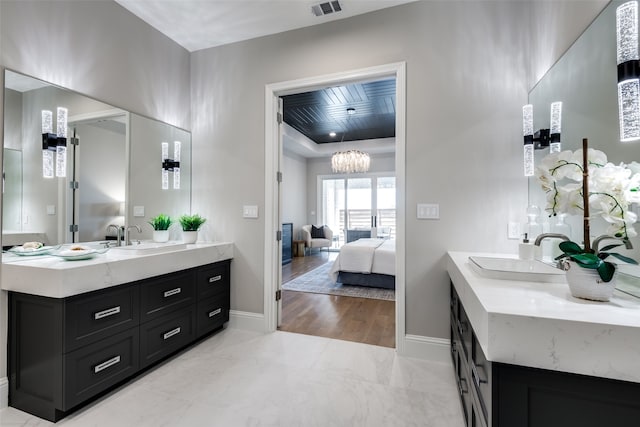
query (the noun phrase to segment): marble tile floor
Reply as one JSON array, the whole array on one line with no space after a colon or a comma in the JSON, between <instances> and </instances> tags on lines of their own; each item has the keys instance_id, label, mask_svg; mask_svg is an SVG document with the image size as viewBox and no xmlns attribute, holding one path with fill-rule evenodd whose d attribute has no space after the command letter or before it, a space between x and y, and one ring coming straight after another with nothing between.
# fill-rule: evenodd
<instances>
[{"instance_id":1,"label":"marble tile floor","mask_svg":"<svg viewBox=\"0 0 640 427\"><path fill-rule=\"evenodd\" d=\"M431 362L397 356L394 349L363 344L278 331L267 335L236 329L226 329L140 376L104 397L63 419L55 425L70 427L119 427L308 426L395 426L463 427L464 423L451 364ZM18 426L41 427L54 424L12 408L0 409L0 426Z\"/></svg>"}]
</instances>

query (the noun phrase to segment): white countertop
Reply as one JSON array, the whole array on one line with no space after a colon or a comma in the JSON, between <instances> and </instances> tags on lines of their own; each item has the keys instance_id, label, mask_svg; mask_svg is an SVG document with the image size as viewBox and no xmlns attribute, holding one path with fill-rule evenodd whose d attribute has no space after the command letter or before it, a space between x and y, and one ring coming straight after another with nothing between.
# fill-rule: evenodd
<instances>
[{"instance_id":1,"label":"white countertop","mask_svg":"<svg viewBox=\"0 0 640 427\"><path fill-rule=\"evenodd\" d=\"M636 382L640 382L640 300L616 290L610 302L593 302L572 297L566 283L545 283L490 279L480 276L469 265L469 256L516 257L512 255L448 252L447 270L471 323L486 357L491 361Z\"/></svg>"},{"instance_id":2,"label":"white countertop","mask_svg":"<svg viewBox=\"0 0 640 427\"><path fill-rule=\"evenodd\" d=\"M62 298L160 275L233 258L233 243L221 242L219 243L208 243L188 244L186 248L164 253L138 255L122 250L112 249L89 260L67 261L61 258L47 255L34 257L19 257L15 255L3 254L0 289L56 298Z\"/></svg>"}]
</instances>

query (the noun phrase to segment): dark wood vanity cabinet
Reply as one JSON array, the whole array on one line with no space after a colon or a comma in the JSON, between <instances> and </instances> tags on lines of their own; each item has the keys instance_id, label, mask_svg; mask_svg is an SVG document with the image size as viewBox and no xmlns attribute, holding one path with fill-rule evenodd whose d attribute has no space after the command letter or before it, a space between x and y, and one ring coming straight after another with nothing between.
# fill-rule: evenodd
<instances>
[{"instance_id":1,"label":"dark wood vanity cabinet","mask_svg":"<svg viewBox=\"0 0 640 427\"><path fill-rule=\"evenodd\" d=\"M9 405L51 421L56 421L81 404L131 377L222 326L229 320L230 294L230 260L220 262L62 299L9 292L9 378L10 386Z\"/></svg>"},{"instance_id":2,"label":"dark wood vanity cabinet","mask_svg":"<svg viewBox=\"0 0 640 427\"><path fill-rule=\"evenodd\" d=\"M640 384L628 382L488 361L480 346L456 290L451 284L450 298L451 338L451 354L465 422L468 427L628 427L638 425L640 418Z\"/></svg>"}]
</instances>

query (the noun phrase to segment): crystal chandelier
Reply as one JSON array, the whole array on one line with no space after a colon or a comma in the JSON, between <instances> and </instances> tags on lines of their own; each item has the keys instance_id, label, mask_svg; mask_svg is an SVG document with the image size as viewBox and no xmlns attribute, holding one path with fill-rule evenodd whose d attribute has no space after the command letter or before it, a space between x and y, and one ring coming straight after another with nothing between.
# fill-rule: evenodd
<instances>
[{"instance_id":1,"label":"crystal chandelier","mask_svg":"<svg viewBox=\"0 0 640 427\"><path fill-rule=\"evenodd\" d=\"M370 166L370 157L367 153L357 150L349 150L347 151L337 152L332 155L332 169L334 173L363 173L368 171Z\"/></svg>"}]
</instances>

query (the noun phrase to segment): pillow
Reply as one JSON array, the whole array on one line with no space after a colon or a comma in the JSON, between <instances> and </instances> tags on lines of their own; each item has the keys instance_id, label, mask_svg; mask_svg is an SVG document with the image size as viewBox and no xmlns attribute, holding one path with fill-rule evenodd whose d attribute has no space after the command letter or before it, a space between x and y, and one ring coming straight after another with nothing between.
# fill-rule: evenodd
<instances>
[{"instance_id":1,"label":"pillow","mask_svg":"<svg viewBox=\"0 0 640 427\"><path fill-rule=\"evenodd\" d=\"M316 227L313 225L312 224L311 233L311 237L314 238L324 238L324 226Z\"/></svg>"}]
</instances>

